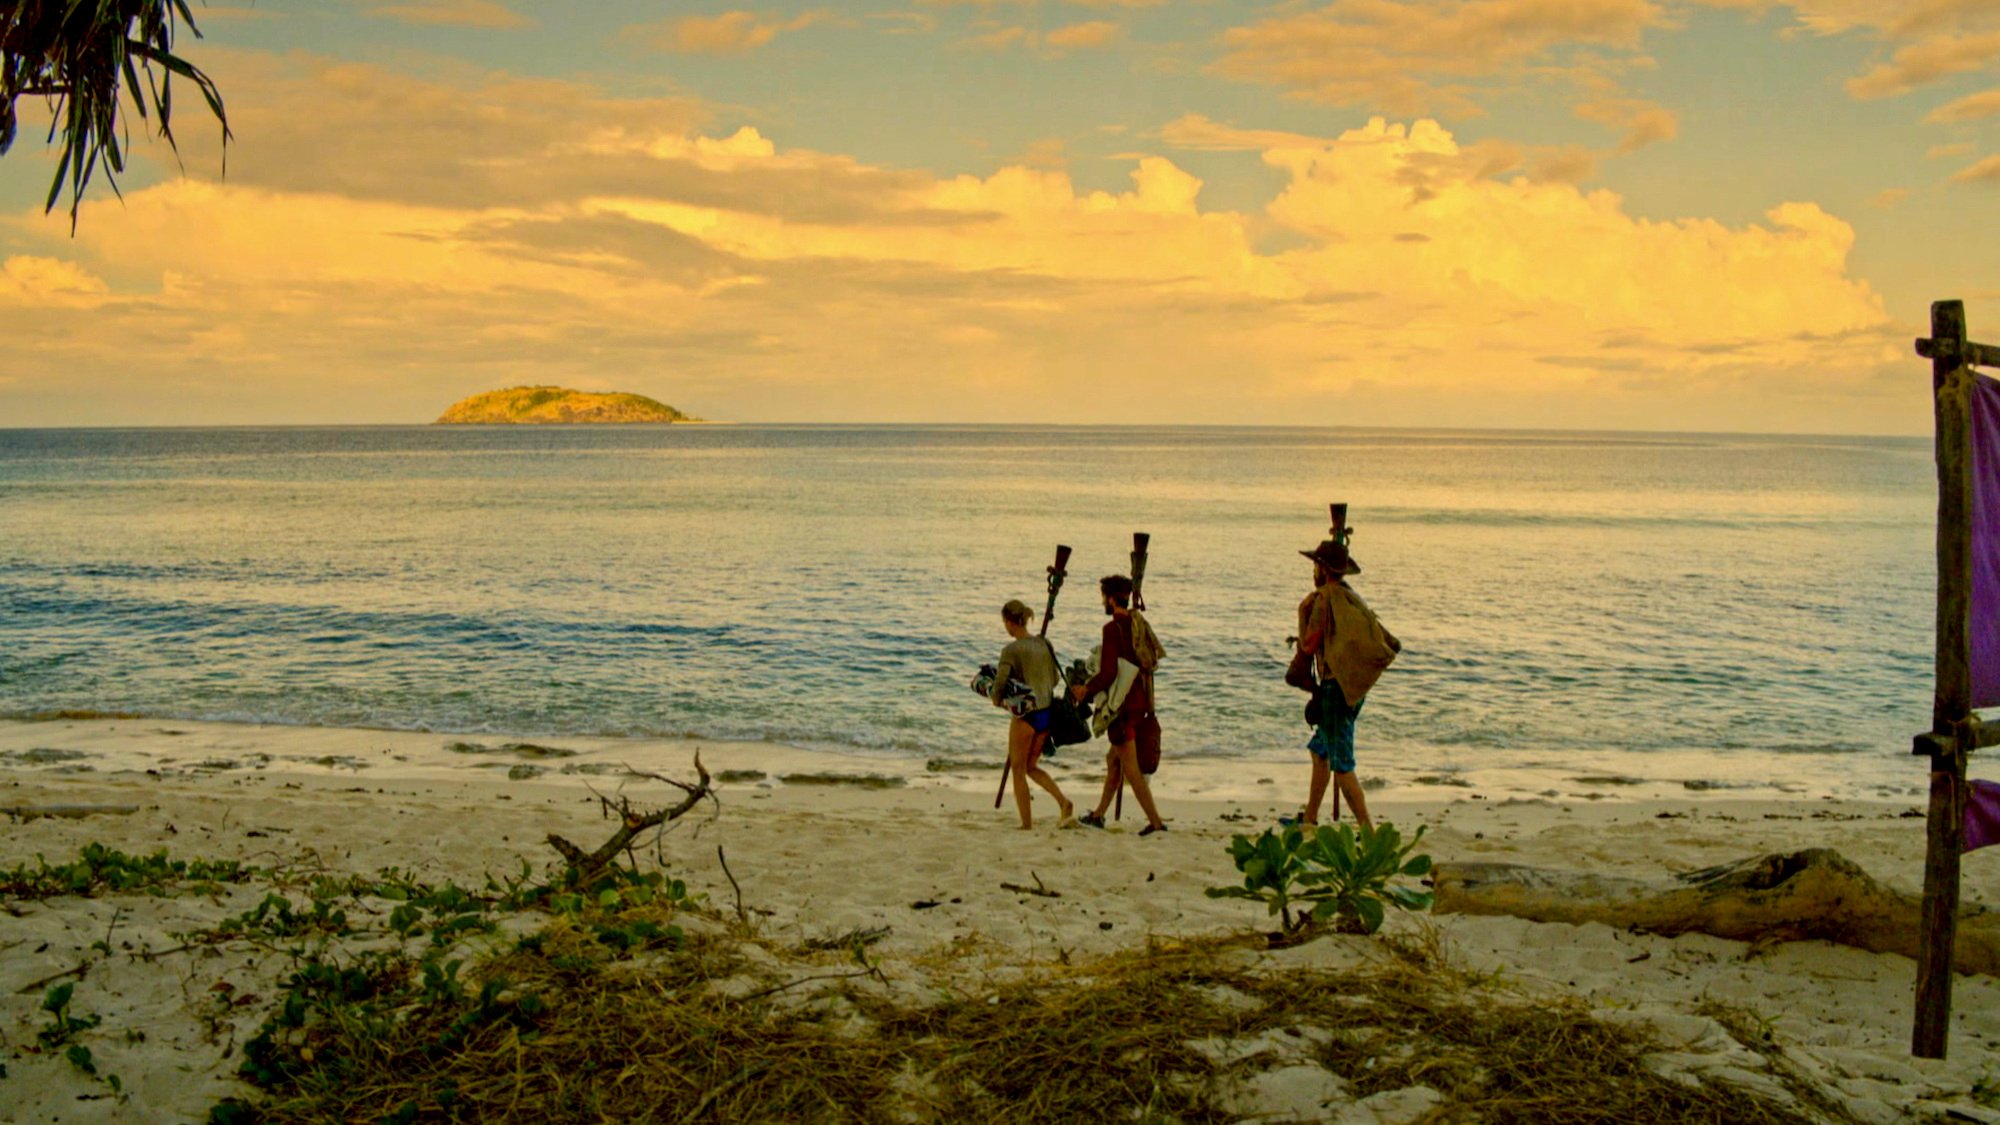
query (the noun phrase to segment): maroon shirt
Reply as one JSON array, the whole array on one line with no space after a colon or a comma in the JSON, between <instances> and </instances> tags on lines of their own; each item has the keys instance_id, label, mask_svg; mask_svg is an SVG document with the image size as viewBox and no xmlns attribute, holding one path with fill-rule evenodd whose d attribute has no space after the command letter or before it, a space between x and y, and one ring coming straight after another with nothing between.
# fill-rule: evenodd
<instances>
[{"instance_id":1,"label":"maroon shirt","mask_svg":"<svg viewBox=\"0 0 2000 1125\"><path fill-rule=\"evenodd\" d=\"M1132 637L1132 622L1128 611L1115 611L1103 625L1099 672L1086 683L1084 695L1086 699L1109 689L1117 674L1117 661L1121 658L1137 666L1136 650ZM1122 715L1141 715L1150 711L1149 677L1143 672L1135 678L1121 710Z\"/></svg>"}]
</instances>

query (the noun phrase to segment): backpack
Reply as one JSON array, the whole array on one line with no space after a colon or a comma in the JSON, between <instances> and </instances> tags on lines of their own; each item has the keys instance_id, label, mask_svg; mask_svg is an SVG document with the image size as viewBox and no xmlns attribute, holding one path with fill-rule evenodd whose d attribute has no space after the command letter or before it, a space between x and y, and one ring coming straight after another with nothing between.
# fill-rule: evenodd
<instances>
[{"instance_id":1,"label":"backpack","mask_svg":"<svg viewBox=\"0 0 2000 1125\"><path fill-rule=\"evenodd\" d=\"M1140 612L1135 610L1130 613L1132 625L1132 639L1135 662L1143 673L1150 675L1157 667L1164 656L1164 647L1157 635Z\"/></svg>"}]
</instances>

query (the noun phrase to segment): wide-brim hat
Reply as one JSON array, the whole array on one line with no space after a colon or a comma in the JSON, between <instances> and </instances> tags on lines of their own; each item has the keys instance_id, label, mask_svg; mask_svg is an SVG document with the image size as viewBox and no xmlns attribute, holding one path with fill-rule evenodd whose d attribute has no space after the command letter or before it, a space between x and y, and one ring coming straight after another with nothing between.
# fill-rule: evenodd
<instances>
[{"instance_id":1,"label":"wide-brim hat","mask_svg":"<svg viewBox=\"0 0 2000 1125\"><path fill-rule=\"evenodd\" d=\"M1361 573L1361 567L1352 559L1347 547L1338 540L1329 539L1322 542L1312 550L1301 550L1300 554L1324 566L1337 575L1351 575Z\"/></svg>"}]
</instances>

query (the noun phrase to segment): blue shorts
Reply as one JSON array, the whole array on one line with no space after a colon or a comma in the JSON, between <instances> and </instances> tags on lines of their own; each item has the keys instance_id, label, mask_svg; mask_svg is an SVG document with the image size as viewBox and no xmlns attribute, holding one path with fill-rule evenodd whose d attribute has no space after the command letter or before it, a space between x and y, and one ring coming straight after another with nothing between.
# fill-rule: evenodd
<instances>
[{"instance_id":1,"label":"blue shorts","mask_svg":"<svg viewBox=\"0 0 2000 1125\"><path fill-rule=\"evenodd\" d=\"M1350 706L1337 682L1329 681L1318 686L1319 722L1307 747L1313 755L1326 761L1334 773L1351 773L1355 771L1354 738L1355 723L1365 699Z\"/></svg>"},{"instance_id":2,"label":"blue shorts","mask_svg":"<svg viewBox=\"0 0 2000 1125\"><path fill-rule=\"evenodd\" d=\"M1037 733L1045 733L1049 730L1051 719L1051 708L1044 708L1021 716L1031 727Z\"/></svg>"}]
</instances>

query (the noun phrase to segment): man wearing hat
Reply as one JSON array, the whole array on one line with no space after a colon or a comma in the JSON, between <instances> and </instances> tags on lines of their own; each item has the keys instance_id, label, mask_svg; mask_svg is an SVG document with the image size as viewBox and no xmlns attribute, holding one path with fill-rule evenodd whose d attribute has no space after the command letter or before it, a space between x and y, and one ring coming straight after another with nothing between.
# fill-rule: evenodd
<instances>
[{"instance_id":1,"label":"man wearing hat","mask_svg":"<svg viewBox=\"0 0 2000 1125\"><path fill-rule=\"evenodd\" d=\"M1345 577L1361 572L1344 543L1332 538L1301 554L1315 562L1315 590L1298 606L1300 648L1314 653L1318 684L1312 709L1316 731L1307 745L1313 762L1308 801L1300 818L1305 825L1315 824L1330 776L1365 831L1372 827L1362 791L1355 773L1354 726L1367 693L1401 650L1401 642L1385 629L1361 597L1346 584Z\"/></svg>"}]
</instances>

